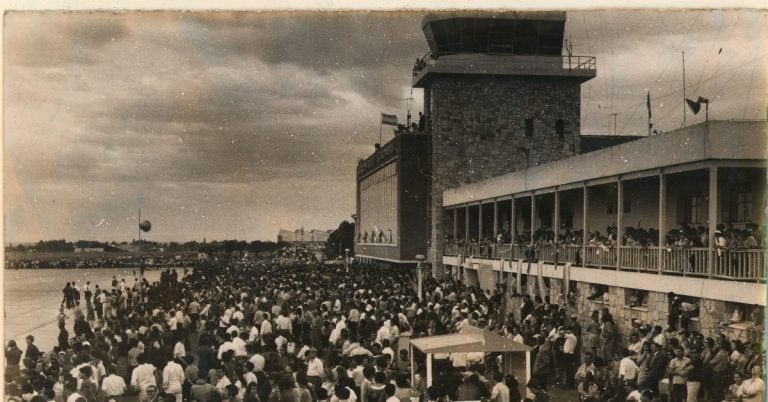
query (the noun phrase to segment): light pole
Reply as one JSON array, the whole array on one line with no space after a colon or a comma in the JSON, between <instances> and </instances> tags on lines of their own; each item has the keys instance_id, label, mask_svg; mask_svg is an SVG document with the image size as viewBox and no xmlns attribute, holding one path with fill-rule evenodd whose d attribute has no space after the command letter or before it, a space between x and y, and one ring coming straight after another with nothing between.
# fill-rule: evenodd
<instances>
[{"instance_id":1,"label":"light pole","mask_svg":"<svg viewBox=\"0 0 768 402\"><path fill-rule=\"evenodd\" d=\"M139 208L138 212L139 228L139 238L137 250L138 258L139 272L140 276L139 281L139 292L143 295L144 290L143 286L144 278L144 268L142 263L141 250L141 232L149 232L151 229L151 222L147 220L141 221L141 212Z\"/></svg>"},{"instance_id":2,"label":"light pole","mask_svg":"<svg viewBox=\"0 0 768 402\"><path fill-rule=\"evenodd\" d=\"M347 248L345 250L345 263L346 273L349 273L349 254L350 250L351 249Z\"/></svg>"},{"instance_id":3,"label":"light pole","mask_svg":"<svg viewBox=\"0 0 768 402\"><path fill-rule=\"evenodd\" d=\"M425 255L419 254L415 256L417 262L418 278L417 277L418 295L419 301L422 301L423 297L423 280L422 263L425 259Z\"/></svg>"}]
</instances>

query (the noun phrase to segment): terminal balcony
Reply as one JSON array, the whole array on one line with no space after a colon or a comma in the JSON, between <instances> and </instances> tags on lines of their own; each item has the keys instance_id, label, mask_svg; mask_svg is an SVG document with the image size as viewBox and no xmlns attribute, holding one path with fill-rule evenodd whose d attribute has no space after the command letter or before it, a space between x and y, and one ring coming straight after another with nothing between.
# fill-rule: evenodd
<instances>
[{"instance_id":1,"label":"terminal balcony","mask_svg":"<svg viewBox=\"0 0 768 402\"><path fill-rule=\"evenodd\" d=\"M596 76L596 58L592 56L586 56L564 55L560 56L542 55L518 55L506 53L457 53L441 55L437 57L429 52L414 63L412 83L413 87L424 87L432 74L461 74L494 75L569 77L577 79L582 83Z\"/></svg>"},{"instance_id":2,"label":"terminal balcony","mask_svg":"<svg viewBox=\"0 0 768 402\"><path fill-rule=\"evenodd\" d=\"M600 245L542 244L536 246L532 262L563 265L570 262L575 267L649 273L667 275L765 283L766 279L766 248L712 250L700 247L681 248L677 247L631 246L608 247ZM528 262L531 248L530 244L502 244L461 240L457 241L446 241L442 255L465 258L499 260L511 260Z\"/></svg>"},{"instance_id":3,"label":"terminal balcony","mask_svg":"<svg viewBox=\"0 0 768 402\"><path fill-rule=\"evenodd\" d=\"M768 172L765 156L768 149L764 133L765 121L710 121L655 136L649 137L443 191L443 221L445 239L435 250L448 258L447 266L466 259L478 264L480 259L528 261L532 258L525 252L535 243L534 259L550 265L570 263L575 267L593 270L626 271L626 278L665 275L659 284L675 277L692 277L719 283L724 282L764 284L766 280L766 176Z\"/></svg>"}]
</instances>

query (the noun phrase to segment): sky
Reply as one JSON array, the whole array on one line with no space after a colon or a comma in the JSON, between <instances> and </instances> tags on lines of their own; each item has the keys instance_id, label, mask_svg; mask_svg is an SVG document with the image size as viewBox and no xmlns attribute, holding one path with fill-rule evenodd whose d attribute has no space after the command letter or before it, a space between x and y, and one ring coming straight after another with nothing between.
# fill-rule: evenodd
<instances>
[{"instance_id":1,"label":"sky","mask_svg":"<svg viewBox=\"0 0 768 402\"><path fill-rule=\"evenodd\" d=\"M369 155L378 140L380 113L393 113L405 120L407 98L413 96L412 115L421 110L422 91L410 89L412 61L429 51L420 24L423 15L415 12L46 12L20 11L5 14L3 38L4 93L3 162L5 242L30 242L45 239L128 241L138 237L138 212L154 226L143 238L159 241L242 239L274 240L280 228L333 229L355 212L355 168L358 160ZM650 92L654 127L666 131L681 127L683 116L682 51L686 52L686 96L710 98L710 119L765 119L768 30L765 11L644 11L569 11L565 35L574 55L597 56L597 77L582 85L582 134L645 134L647 125L646 94ZM687 114L687 125L704 121L703 114ZM384 142L392 137L392 129L384 127Z\"/></svg>"}]
</instances>

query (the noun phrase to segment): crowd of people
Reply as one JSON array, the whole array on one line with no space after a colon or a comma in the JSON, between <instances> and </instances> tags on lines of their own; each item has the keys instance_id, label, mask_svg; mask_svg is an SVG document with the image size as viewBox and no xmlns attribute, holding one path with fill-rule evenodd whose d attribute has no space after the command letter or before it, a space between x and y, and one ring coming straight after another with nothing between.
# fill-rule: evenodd
<instances>
[{"instance_id":1,"label":"crowd of people","mask_svg":"<svg viewBox=\"0 0 768 402\"><path fill-rule=\"evenodd\" d=\"M512 244L539 247L550 245L569 246L580 246L584 244L584 231L564 227L557 233L549 228L540 228L534 231L526 230L513 234L503 229L494 238L490 235L482 237L481 240L446 237L446 249L462 250L462 254L495 257L497 248L502 245ZM660 238L658 229L627 226L623 229L622 237L617 235L618 231L616 226L607 226L603 234L598 230L589 232L586 238L586 245L597 246L607 250L619 246L644 248L658 247ZM733 250L764 248L765 228L748 222L742 230L730 224L717 224L715 232L715 247L721 254ZM708 228L701 226L695 227L683 224L678 228L670 229L661 241L666 250L709 247L709 235Z\"/></svg>"},{"instance_id":2,"label":"crowd of people","mask_svg":"<svg viewBox=\"0 0 768 402\"><path fill-rule=\"evenodd\" d=\"M735 400L763 400L764 345L730 342L726 337L707 338L695 332L663 331L660 326L639 326L630 334L620 334L609 310L595 311L587 322L580 322L576 308L522 295L508 296L498 290L487 291L452 280L425 279L423 300L417 299L413 278L405 273L354 264L350 267L309 263L282 264L270 261L214 259L190 272L178 276L174 269L164 272L159 283L129 284L119 281L90 288L90 294L65 288L57 346L41 353L30 333L24 352L12 339L6 346L5 392L7 400L30 402L192 401L271 402L396 402L488 399L495 402L555 400L569 391L584 401L659 400L665 379L669 380L668 393L672 400L696 400L697 395L710 401ZM419 337L455 333L473 325L532 347L529 382L504 373L497 354L459 353L434 356L432 385L427 388L425 358L412 358L399 342L401 336Z\"/></svg>"},{"instance_id":3,"label":"crowd of people","mask_svg":"<svg viewBox=\"0 0 768 402\"><path fill-rule=\"evenodd\" d=\"M318 262L318 254L314 248L304 244L295 244L279 249L276 254L276 257L280 259L289 260L304 263L314 263Z\"/></svg>"}]
</instances>

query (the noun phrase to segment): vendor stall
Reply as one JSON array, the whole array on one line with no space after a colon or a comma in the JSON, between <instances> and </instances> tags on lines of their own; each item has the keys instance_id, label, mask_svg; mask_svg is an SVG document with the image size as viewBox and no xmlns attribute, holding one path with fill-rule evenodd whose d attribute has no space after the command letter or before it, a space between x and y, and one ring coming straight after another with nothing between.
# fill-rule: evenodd
<instances>
[{"instance_id":1,"label":"vendor stall","mask_svg":"<svg viewBox=\"0 0 768 402\"><path fill-rule=\"evenodd\" d=\"M411 383L414 383L416 351L420 352L425 355L426 377L426 387L432 386L434 378L433 361L436 355L444 356L458 354L497 353L502 355L500 368L504 376L512 374L518 379L520 395L526 395L526 385L530 378L531 370L530 347L499 335L474 327L468 326L456 334L444 335L411 339L409 355L411 359L412 375Z\"/></svg>"}]
</instances>

